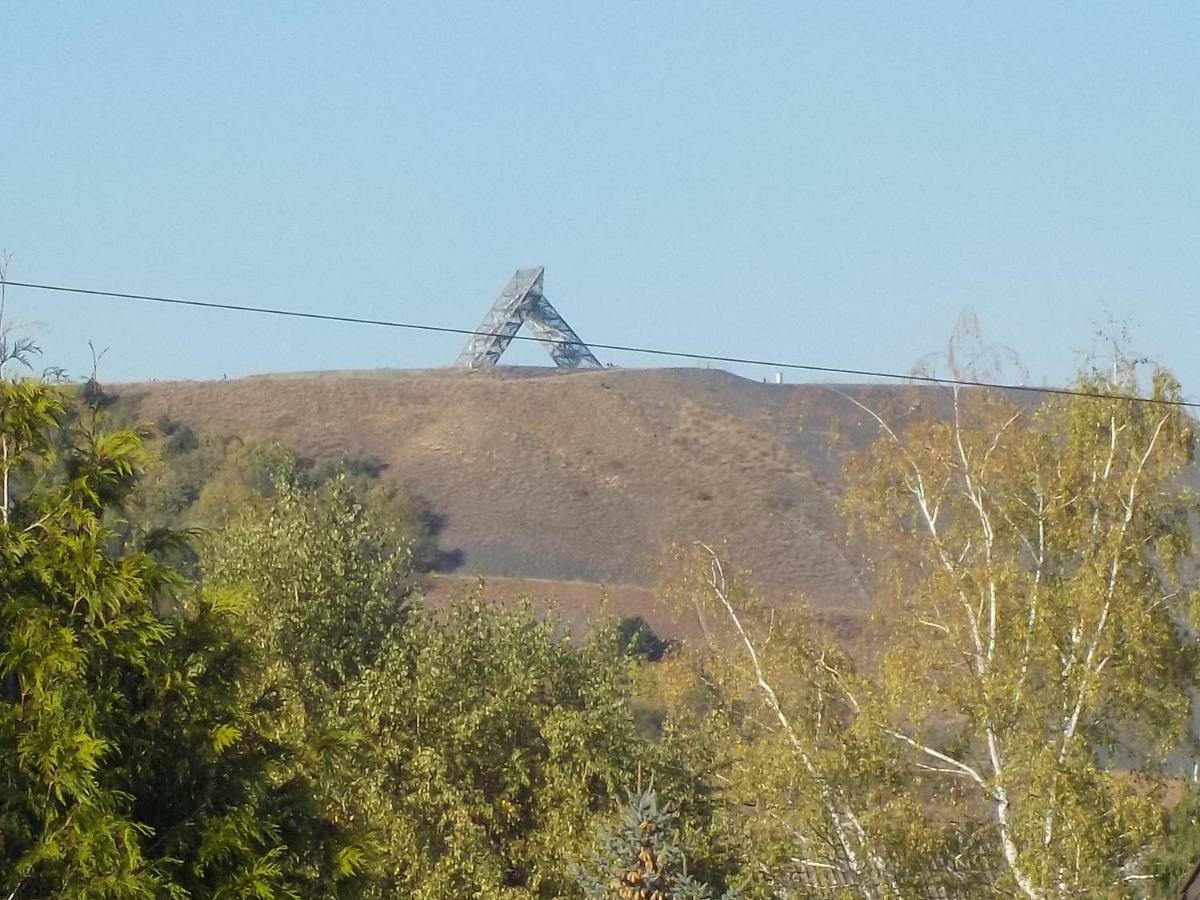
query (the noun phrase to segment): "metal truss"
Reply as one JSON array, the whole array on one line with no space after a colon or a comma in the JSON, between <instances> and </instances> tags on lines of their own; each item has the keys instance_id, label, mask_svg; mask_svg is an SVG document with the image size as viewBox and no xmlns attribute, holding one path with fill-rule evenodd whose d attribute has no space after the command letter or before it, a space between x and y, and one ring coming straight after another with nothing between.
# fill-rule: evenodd
<instances>
[{"instance_id":1,"label":"metal truss","mask_svg":"<svg viewBox=\"0 0 1200 900\"><path fill-rule=\"evenodd\" d=\"M601 364L543 294L544 267L518 269L467 343L456 361L456 365L471 368L491 367L496 364L522 326L528 324L533 336L543 342L557 366L565 368L600 368Z\"/></svg>"}]
</instances>

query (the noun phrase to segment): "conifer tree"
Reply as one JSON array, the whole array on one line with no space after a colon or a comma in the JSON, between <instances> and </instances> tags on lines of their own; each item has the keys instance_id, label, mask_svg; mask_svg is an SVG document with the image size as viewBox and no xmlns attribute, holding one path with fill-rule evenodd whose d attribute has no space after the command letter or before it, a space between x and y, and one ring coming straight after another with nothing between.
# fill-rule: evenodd
<instances>
[{"instance_id":1,"label":"conifer tree","mask_svg":"<svg viewBox=\"0 0 1200 900\"><path fill-rule=\"evenodd\" d=\"M654 787L629 792L619 827L605 839L603 848L594 860L590 871L580 876L580 883L588 900L706 900L715 897L710 888L698 882L688 874L685 854L679 845L675 817L666 803L660 807ZM732 900L732 894L725 894L726 900Z\"/></svg>"},{"instance_id":2,"label":"conifer tree","mask_svg":"<svg viewBox=\"0 0 1200 900\"><path fill-rule=\"evenodd\" d=\"M288 764L295 751L265 736L262 717L270 715L270 690L239 624L236 596L204 596L163 561L168 535L136 533L122 515L147 459L139 437L131 430L106 432L93 414L71 415L72 397L65 389L30 380L0 380L0 897L10 900L41 898L259 897L342 896L360 857L319 807L302 771Z\"/></svg>"}]
</instances>

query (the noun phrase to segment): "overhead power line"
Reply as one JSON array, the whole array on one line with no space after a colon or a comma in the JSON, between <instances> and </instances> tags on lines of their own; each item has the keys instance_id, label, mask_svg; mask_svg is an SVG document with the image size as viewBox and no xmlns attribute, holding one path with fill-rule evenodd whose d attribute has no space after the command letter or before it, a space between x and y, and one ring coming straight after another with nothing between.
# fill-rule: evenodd
<instances>
[{"instance_id":1,"label":"overhead power line","mask_svg":"<svg viewBox=\"0 0 1200 900\"><path fill-rule=\"evenodd\" d=\"M851 376L952 386L969 387L1106 400L1124 400L1185 408L1200 408L1200 403L1181 400L1127 396L1118 394L1071 389L984 381L780 361L628 345L588 342L587 347L648 356L734 364L813 373ZM3 281L7 287L198 308L220 310L313 320L466 336L488 336L488 332L444 326L258 306L101 290L18 281ZM511 339L543 344L556 342L553 338L518 334Z\"/></svg>"}]
</instances>

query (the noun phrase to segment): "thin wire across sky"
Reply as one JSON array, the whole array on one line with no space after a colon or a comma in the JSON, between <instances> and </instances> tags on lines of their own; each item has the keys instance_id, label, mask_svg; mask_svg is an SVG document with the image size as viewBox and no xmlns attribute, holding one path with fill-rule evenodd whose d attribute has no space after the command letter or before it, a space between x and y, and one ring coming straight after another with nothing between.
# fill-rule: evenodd
<instances>
[{"instance_id":1,"label":"thin wire across sky","mask_svg":"<svg viewBox=\"0 0 1200 900\"><path fill-rule=\"evenodd\" d=\"M585 344L591 348L653 357L724 363L822 374L841 375L950 386L970 387L1105 400L1125 400L1185 408L1200 408L1200 402L1123 395L1063 388L979 381L925 375L771 360L631 345L589 342ZM32 282L4 281L5 287L114 299L350 324L465 336L487 336L488 332L444 326L277 308L84 288ZM555 343L554 338L517 334L511 339L542 344Z\"/></svg>"}]
</instances>

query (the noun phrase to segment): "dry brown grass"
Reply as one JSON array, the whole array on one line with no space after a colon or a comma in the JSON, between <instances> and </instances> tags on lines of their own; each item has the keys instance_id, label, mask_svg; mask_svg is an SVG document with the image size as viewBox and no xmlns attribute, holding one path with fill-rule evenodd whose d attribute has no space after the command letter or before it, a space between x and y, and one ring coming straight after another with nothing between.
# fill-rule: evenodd
<instances>
[{"instance_id":1,"label":"dry brown grass","mask_svg":"<svg viewBox=\"0 0 1200 900\"><path fill-rule=\"evenodd\" d=\"M125 406L147 423L166 413L202 432L281 441L309 457L375 456L387 463L386 474L422 497L445 519L439 542L444 550L462 554L457 574L650 587L658 580L657 562L671 542L725 543L725 555L766 591L777 596L801 594L827 612L861 613L870 603L870 565L846 547L846 525L836 513L844 452L875 437L875 425L842 392L894 413L945 402L943 392L922 388L765 385L718 371L687 369L561 371L552 369L500 368L489 371L435 370L295 374L213 382L160 382L115 386Z\"/></svg>"}]
</instances>

